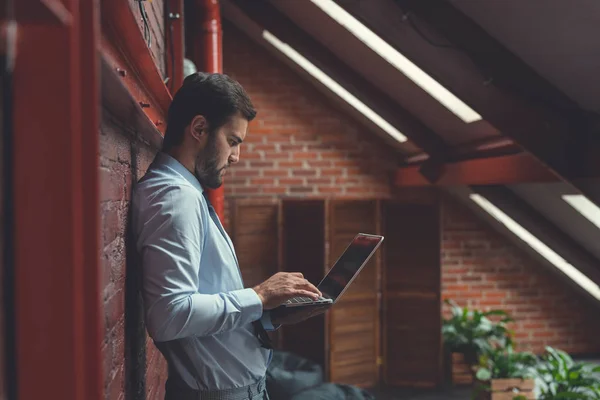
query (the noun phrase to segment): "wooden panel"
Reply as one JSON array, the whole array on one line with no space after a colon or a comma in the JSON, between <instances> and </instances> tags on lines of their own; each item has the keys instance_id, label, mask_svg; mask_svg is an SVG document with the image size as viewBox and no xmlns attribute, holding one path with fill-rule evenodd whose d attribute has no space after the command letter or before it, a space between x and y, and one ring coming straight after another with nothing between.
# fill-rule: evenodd
<instances>
[{"instance_id":1,"label":"wooden panel","mask_svg":"<svg viewBox=\"0 0 600 400\"><path fill-rule=\"evenodd\" d=\"M328 314L329 322L329 334L330 380L333 382L349 384L365 387L375 386L379 380L379 367L377 363L379 354L379 327L380 323L378 286L381 257L378 252L368 263L340 300ZM329 257L329 266L333 265L357 233L378 233L377 201L331 201L329 205L330 214L329 239L330 246Z\"/></svg>"},{"instance_id":2,"label":"wooden panel","mask_svg":"<svg viewBox=\"0 0 600 400\"><path fill-rule=\"evenodd\" d=\"M282 211L283 227L282 231L283 245L283 266L285 271L292 272L302 272L306 279L316 284L323 278L325 255L325 206L323 200L284 200L282 204ZM327 364L325 331L326 327L325 315L320 315L300 323L288 326L282 326L283 336L283 349L289 351L318 363L326 369Z\"/></svg>"},{"instance_id":3,"label":"wooden panel","mask_svg":"<svg viewBox=\"0 0 600 400\"><path fill-rule=\"evenodd\" d=\"M386 237L384 244L384 314L384 379L387 384L403 386L435 386L441 383L442 375L441 321L440 298L440 221L439 206L437 202L415 204L387 203L384 210L384 233Z\"/></svg>"},{"instance_id":4,"label":"wooden panel","mask_svg":"<svg viewBox=\"0 0 600 400\"><path fill-rule=\"evenodd\" d=\"M235 247L245 287L253 287L266 280L275 273L279 271L280 243L280 207L278 202L269 200L237 199L231 203L232 214L231 219L231 237ZM282 332L278 330L269 333L275 347L280 347L282 339Z\"/></svg>"},{"instance_id":5,"label":"wooden panel","mask_svg":"<svg viewBox=\"0 0 600 400\"><path fill-rule=\"evenodd\" d=\"M232 219L232 240L235 246L245 286L252 287L264 281L277 272L279 268L278 256L279 242L279 205L275 202L268 202L254 203L241 200L237 200L234 204Z\"/></svg>"}]
</instances>

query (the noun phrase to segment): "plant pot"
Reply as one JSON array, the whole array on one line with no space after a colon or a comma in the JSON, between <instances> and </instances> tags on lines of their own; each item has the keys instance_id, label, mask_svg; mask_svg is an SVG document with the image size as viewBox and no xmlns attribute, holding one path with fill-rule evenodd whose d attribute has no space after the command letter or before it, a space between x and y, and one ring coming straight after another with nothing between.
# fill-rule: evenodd
<instances>
[{"instance_id":1,"label":"plant pot","mask_svg":"<svg viewBox=\"0 0 600 400\"><path fill-rule=\"evenodd\" d=\"M492 379L491 382L490 400L513 400L518 396L522 396L522 398L535 400L535 395L534 391L535 383L534 379L528 379L524 380L520 379Z\"/></svg>"},{"instance_id":2,"label":"plant pot","mask_svg":"<svg viewBox=\"0 0 600 400\"><path fill-rule=\"evenodd\" d=\"M451 353L451 378L453 386L461 386L472 385L474 380L473 377L473 372L470 364L466 360L465 356L461 353Z\"/></svg>"}]
</instances>

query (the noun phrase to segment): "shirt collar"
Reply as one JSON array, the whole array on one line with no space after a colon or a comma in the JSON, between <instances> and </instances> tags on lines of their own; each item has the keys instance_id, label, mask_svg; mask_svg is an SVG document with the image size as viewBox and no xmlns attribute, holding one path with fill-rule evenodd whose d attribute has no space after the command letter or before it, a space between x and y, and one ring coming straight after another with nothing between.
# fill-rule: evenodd
<instances>
[{"instance_id":1,"label":"shirt collar","mask_svg":"<svg viewBox=\"0 0 600 400\"><path fill-rule=\"evenodd\" d=\"M157 153L156 157L156 161L158 165L163 165L173 170L179 174L184 178L198 190L202 193L204 193L204 190L195 175L193 174L175 158L161 151Z\"/></svg>"}]
</instances>

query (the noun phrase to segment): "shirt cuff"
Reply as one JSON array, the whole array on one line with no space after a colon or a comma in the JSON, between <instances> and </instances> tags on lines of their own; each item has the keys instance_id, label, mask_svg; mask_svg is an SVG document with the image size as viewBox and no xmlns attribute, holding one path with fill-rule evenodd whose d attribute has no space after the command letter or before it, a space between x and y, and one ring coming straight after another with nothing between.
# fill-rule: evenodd
<instances>
[{"instance_id":1,"label":"shirt cuff","mask_svg":"<svg viewBox=\"0 0 600 400\"><path fill-rule=\"evenodd\" d=\"M271 314L269 311L265 311L262 316L261 319L261 323L266 331L273 331L278 329L280 325L274 326L272 323L271 318Z\"/></svg>"},{"instance_id":2,"label":"shirt cuff","mask_svg":"<svg viewBox=\"0 0 600 400\"><path fill-rule=\"evenodd\" d=\"M249 288L250 289L243 289L232 292L237 299L241 308L242 312L248 316L248 320L252 322L260 319L263 314L263 305L261 299L253 289Z\"/></svg>"}]
</instances>

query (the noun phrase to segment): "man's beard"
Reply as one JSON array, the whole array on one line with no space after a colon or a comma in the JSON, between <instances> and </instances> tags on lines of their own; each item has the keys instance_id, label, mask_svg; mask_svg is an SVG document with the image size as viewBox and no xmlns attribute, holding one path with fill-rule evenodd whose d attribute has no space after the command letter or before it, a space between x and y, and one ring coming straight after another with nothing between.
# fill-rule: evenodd
<instances>
[{"instance_id":1,"label":"man's beard","mask_svg":"<svg viewBox=\"0 0 600 400\"><path fill-rule=\"evenodd\" d=\"M219 188L223 184L222 171L229 165L221 166L218 165L219 154L217 154L216 139L212 134L208 140L206 148L197 156L195 166L195 174L202 186L211 189Z\"/></svg>"}]
</instances>

